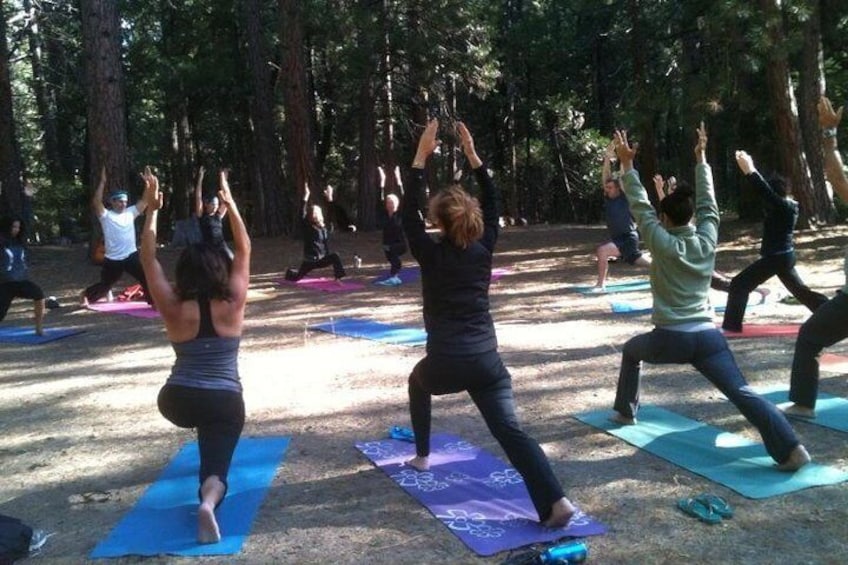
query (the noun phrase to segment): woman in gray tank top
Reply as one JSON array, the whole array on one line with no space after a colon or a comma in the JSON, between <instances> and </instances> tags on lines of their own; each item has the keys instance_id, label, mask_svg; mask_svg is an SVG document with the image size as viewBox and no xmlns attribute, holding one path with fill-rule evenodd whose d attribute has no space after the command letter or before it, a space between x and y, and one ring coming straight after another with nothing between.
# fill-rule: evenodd
<instances>
[{"instance_id":1,"label":"woman in gray tank top","mask_svg":"<svg viewBox=\"0 0 848 565\"><path fill-rule=\"evenodd\" d=\"M143 175L148 212L142 234L141 261L151 294L164 321L167 335L175 351L176 359L169 378L159 393L158 406L164 417L179 427L197 429L200 458L198 524L198 542L217 543L222 538L214 511L223 500L227 490L227 472L244 424L245 414L237 363L249 278L250 241L242 218L230 192L226 172L221 172L219 198L226 205L235 247L232 265L228 270L228 258L219 248L206 244L191 245L182 252L176 267L176 283L172 286L156 256L156 231L158 211L162 202L158 180L147 167Z\"/></svg>"}]
</instances>

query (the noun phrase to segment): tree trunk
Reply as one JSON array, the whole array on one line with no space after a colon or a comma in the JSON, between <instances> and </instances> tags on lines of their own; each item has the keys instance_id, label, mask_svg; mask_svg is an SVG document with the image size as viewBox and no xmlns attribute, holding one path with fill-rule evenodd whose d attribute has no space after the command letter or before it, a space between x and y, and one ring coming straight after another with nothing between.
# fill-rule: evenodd
<instances>
[{"instance_id":1,"label":"tree trunk","mask_svg":"<svg viewBox=\"0 0 848 565\"><path fill-rule=\"evenodd\" d=\"M786 39L782 27L782 18L779 0L758 0L763 11L772 48L768 52L768 61L766 65L766 76L769 98L775 125L775 136L782 172L787 178L800 208L798 227L805 228L814 227L818 219L816 214L815 199L800 132L797 107L791 83L788 61L783 48Z\"/></svg>"},{"instance_id":2,"label":"tree trunk","mask_svg":"<svg viewBox=\"0 0 848 565\"><path fill-rule=\"evenodd\" d=\"M46 80L44 68L41 29L39 23L44 15L41 7L34 8L30 0L24 0L23 4L24 10L28 12L31 22L27 29L27 34L29 49L29 56L32 73L33 92L41 128L43 133L42 144L43 156L51 181L55 182L65 180L61 163L56 122L56 101L54 87Z\"/></svg>"},{"instance_id":3,"label":"tree trunk","mask_svg":"<svg viewBox=\"0 0 848 565\"><path fill-rule=\"evenodd\" d=\"M101 167L105 166L108 178L107 191L119 187L129 190L130 170L127 136L124 88L121 61L121 38L117 3L112 0L80 0L84 58L86 69L89 186L95 187L99 179Z\"/></svg>"},{"instance_id":4,"label":"tree trunk","mask_svg":"<svg viewBox=\"0 0 848 565\"><path fill-rule=\"evenodd\" d=\"M637 135L633 141L639 142L639 152L637 156L639 163L639 171L643 179L649 179L654 175L658 168L655 120L657 115L653 109L653 101L642 97L639 101L641 121L635 124ZM639 4L639 0L629 0L629 9L632 28L630 33L631 45L631 57L633 69L632 85L638 91L647 87L647 71L645 57L647 50L645 43L645 26L642 25Z\"/></svg>"},{"instance_id":5,"label":"tree trunk","mask_svg":"<svg viewBox=\"0 0 848 565\"><path fill-rule=\"evenodd\" d=\"M553 150L556 168L559 174L561 184L565 197L565 202L568 221L576 222L576 212L572 196L572 193L564 162L562 149L558 133L558 121L555 113L550 109L546 111L546 126L548 130L551 144Z\"/></svg>"},{"instance_id":6,"label":"tree trunk","mask_svg":"<svg viewBox=\"0 0 848 565\"><path fill-rule=\"evenodd\" d=\"M0 194L0 215L9 215L22 216L23 188L21 177L22 165L17 139L13 114L11 79L9 65L9 53L7 40L5 15L0 9Z\"/></svg>"},{"instance_id":7,"label":"tree trunk","mask_svg":"<svg viewBox=\"0 0 848 565\"><path fill-rule=\"evenodd\" d=\"M251 128L256 156L261 175L261 185L256 187L255 193L262 196L255 202L254 219L254 228L259 235L279 235L285 231L286 224L285 219L289 213L287 204L288 200L284 197L282 177L282 161L279 139L274 128L272 79L262 39L259 0L243 0L242 6L244 28L243 33L243 40L246 45L246 55L251 91L249 109L253 127Z\"/></svg>"},{"instance_id":8,"label":"tree trunk","mask_svg":"<svg viewBox=\"0 0 848 565\"><path fill-rule=\"evenodd\" d=\"M389 11L388 0L383 0L381 4L380 19L380 27L382 34L382 52L380 74L382 81L381 89L382 93L382 161L386 177L385 193L396 193L398 189L396 180L393 172L398 160L394 152L395 148L394 123L394 98L392 74L392 53L391 37L389 27ZM368 4L367 0L363 0L363 4Z\"/></svg>"},{"instance_id":9,"label":"tree trunk","mask_svg":"<svg viewBox=\"0 0 848 565\"><path fill-rule=\"evenodd\" d=\"M803 25L804 37L801 66L799 74L799 118L804 146L812 182L814 214L820 223L832 223L836 218L836 211L832 198L828 193L825 181L820 127L818 121L817 102L825 92L821 38L821 0L812 0L809 5L811 10L809 18Z\"/></svg>"},{"instance_id":10,"label":"tree trunk","mask_svg":"<svg viewBox=\"0 0 848 565\"><path fill-rule=\"evenodd\" d=\"M318 176L315 165L309 111L309 100L307 90L307 79L304 66L304 49L300 2L296 0L279 0L281 20L280 35L282 54L281 76L284 96L286 144L287 153L298 202L302 201L303 189L307 184L315 197L325 188ZM291 220L294 224L297 209L292 214Z\"/></svg>"}]
</instances>

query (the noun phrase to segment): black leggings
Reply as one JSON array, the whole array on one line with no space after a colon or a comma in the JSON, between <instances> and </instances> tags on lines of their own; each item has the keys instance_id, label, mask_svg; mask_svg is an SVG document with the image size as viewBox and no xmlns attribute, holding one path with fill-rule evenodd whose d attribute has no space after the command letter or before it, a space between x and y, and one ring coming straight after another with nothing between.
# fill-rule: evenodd
<instances>
[{"instance_id":1,"label":"black leggings","mask_svg":"<svg viewBox=\"0 0 848 565\"><path fill-rule=\"evenodd\" d=\"M331 253L315 261L307 260L303 261L298 271L291 280L297 281L301 279L314 269L332 266L335 279L342 279L346 274L339 256L335 253Z\"/></svg>"},{"instance_id":2,"label":"black leggings","mask_svg":"<svg viewBox=\"0 0 848 565\"><path fill-rule=\"evenodd\" d=\"M521 429L516 415L510 375L496 350L482 354L459 357L429 354L417 364L409 378L409 390L410 410L418 457L429 455L431 416L431 396L467 391L482 415L490 431L505 452L510 462L523 477L533 503L541 521L548 519L553 503L565 496L562 488L551 468L546 456L537 443Z\"/></svg>"},{"instance_id":3,"label":"black leggings","mask_svg":"<svg viewBox=\"0 0 848 565\"><path fill-rule=\"evenodd\" d=\"M28 280L22 281L11 281L0 284L0 322L4 319L12 302L13 298L27 298L35 301L44 299L44 293L40 287Z\"/></svg>"},{"instance_id":4,"label":"black leggings","mask_svg":"<svg viewBox=\"0 0 848 565\"><path fill-rule=\"evenodd\" d=\"M201 486L209 476L216 475L226 486L228 472L234 451L244 425L245 417L244 401L241 394L233 391L205 389L166 384L161 389L158 396L158 406L161 414L176 426L184 428L197 428L200 462L199 481Z\"/></svg>"},{"instance_id":5,"label":"black leggings","mask_svg":"<svg viewBox=\"0 0 848 565\"><path fill-rule=\"evenodd\" d=\"M137 251L122 260L113 260L105 258L101 270L101 280L85 289L84 293L86 298L90 302L95 302L105 296L111 288L114 283L118 281L125 271L138 280L144 290L145 300L152 305L152 298L149 292L145 276L140 261L139 253Z\"/></svg>"}]
</instances>

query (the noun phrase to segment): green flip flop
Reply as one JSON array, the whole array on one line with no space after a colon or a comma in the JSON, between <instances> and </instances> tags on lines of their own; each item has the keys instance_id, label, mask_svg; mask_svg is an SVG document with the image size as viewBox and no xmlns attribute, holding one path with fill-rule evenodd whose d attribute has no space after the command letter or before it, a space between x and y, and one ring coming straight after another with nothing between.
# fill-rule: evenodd
<instances>
[{"instance_id":1,"label":"green flip flop","mask_svg":"<svg viewBox=\"0 0 848 565\"><path fill-rule=\"evenodd\" d=\"M708 524L715 524L720 523L722 519L720 515L713 511L711 507L700 500L696 498L682 498L677 501L677 507L682 511L688 515L695 517L701 521Z\"/></svg>"},{"instance_id":2,"label":"green flip flop","mask_svg":"<svg viewBox=\"0 0 848 565\"><path fill-rule=\"evenodd\" d=\"M708 507L722 518L732 518L734 515L734 510L728 503L726 500L719 496L711 493L702 493L694 498Z\"/></svg>"}]
</instances>

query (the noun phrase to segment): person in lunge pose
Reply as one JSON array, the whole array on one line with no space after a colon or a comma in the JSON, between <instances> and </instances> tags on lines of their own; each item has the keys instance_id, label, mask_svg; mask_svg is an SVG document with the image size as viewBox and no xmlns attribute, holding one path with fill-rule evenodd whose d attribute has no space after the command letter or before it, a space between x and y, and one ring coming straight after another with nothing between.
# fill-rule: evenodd
<instances>
[{"instance_id":1,"label":"person in lunge pose","mask_svg":"<svg viewBox=\"0 0 848 565\"><path fill-rule=\"evenodd\" d=\"M158 394L158 407L164 417L179 427L197 429L200 460L199 480L198 539L199 543L217 543L221 537L214 510L223 500L227 491L227 478L233 454L244 424L245 412L237 361L248 287L251 244L242 217L225 182L219 192L220 201L226 205L235 248L231 265L219 249L204 243L189 245L182 253L176 265L175 282L173 287L156 257L157 218L161 200L157 178L145 169L145 200L149 208L142 234L141 259L154 298L176 355L176 359L170 375Z\"/></svg>"},{"instance_id":2,"label":"person in lunge pose","mask_svg":"<svg viewBox=\"0 0 848 565\"><path fill-rule=\"evenodd\" d=\"M385 256L390 264L390 270L389 277L377 284L388 286L402 285L402 281L398 275L402 267L401 256L407 251L403 230L401 213L399 211L400 197L393 193L385 194L386 180L385 172L379 167L381 186L381 192L385 205L387 215L382 233L382 245ZM404 195L402 181L399 168L397 166L394 171L396 182L400 196Z\"/></svg>"},{"instance_id":3,"label":"person in lunge pose","mask_svg":"<svg viewBox=\"0 0 848 565\"><path fill-rule=\"evenodd\" d=\"M803 283L795 268L796 260L793 239L793 232L799 213L798 203L791 198L790 188L784 179L776 177L767 182L757 170L750 155L744 151L736 151L736 160L740 169L761 195L765 212L759 259L732 278L722 328L728 331L741 332L749 294L759 285L776 275L790 293L812 312L827 301L827 297L812 290Z\"/></svg>"},{"instance_id":4,"label":"person in lunge pose","mask_svg":"<svg viewBox=\"0 0 848 565\"><path fill-rule=\"evenodd\" d=\"M338 254L330 251L329 246L329 233L324 218L322 207L318 204L309 204L310 192L308 184L304 189L302 220L303 224L303 242L304 256L298 271L288 268L285 274L285 279L289 281L298 281L314 269L332 265L335 279L339 281L346 276L346 271ZM331 203L333 191L329 186L325 192L326 200ZM349 227L355 232L355 226L350 225Z\"/></svg>"},{"instance_id":5,"label":"person in lunge pose","mask_svg":"<svg viewBox=\"0 0 848 565\"><path fill-rule=\"evenodd\" d=\"M423 313L427 335L427 354L414 368L408 380L410 412L416 447L416 456L407 463L421 472L429 469L431 414L431 396L467 391L480 411L490 430L524 480L540 520L547 527L565 526L576 510L564 492L540 446L522 430L516 416L510 375L499 356L488 296L494 249L498 234L498 190L475 149L471 134L461 121L457 126L463 150L482 190L482 206L459 186L446 187L431 198L428 205L428 215L431 222L440 229L442 236L438 242L429 237L419 210L419 199L424 185L424 166L439 143L436 138L438 120L429 121L420 139L411 170L412 187L407 193L403 213L403 224L412 255L420 265L422 275Z\"/></svg>"},{"instance_id":6,"label":"person in lunge pose","mask_svg":"<svg viewBox=\"0 0 848 565\"><path fill-rule=\"evenodd\" d=\"M92 199L91 205L102 227L105 247L105 257L102 264L100 281L86 288L81 295L81 302L83 306L101 299L109 293L113 284L119 280L123 272L127 272L140 282L147 302L151 303L145 275L141 266L136 245L135 218L144 213L147 204L143 199L133 206L128 206L128 193L121 189L110 192L110 209L104 207L103 200L104 190L107 182L105 165L101 170L100 178Z\"/></svg>"},{"instance_id":7,"label":"person in lunge pose","mask_svg":"<svg viewBox=\"0 0 848 565\"><path fill-rule=\"evenodd\" d=\"M607 227L611 239L597 247L595 252L597 263L598 276L596 284L592 291L598 293L604 293L609 266L609 261L614 258L621 258L630 265L650 266L651 258L642 253L639 248L639 236L636 225L633 220L626 195L621 190L620 180L612 176L611 167L611 162L614 156L612 144L605 150L602 172L603 182L604 208Z\"/></svg>"},{"instance_id":8,"label":"person in lunge pose","mask_svg":"<svg viewBox=\"0 0 848 565\"><path fill-rule=\"evenodd\" d=\"M227 245L224 239L223 219L227 212L227 206L221 204L216 193L204 196L202 188L205 170L201 165L198 172L198 178L195 193L195 214L198 219L202 241L221 250L232 260L233 254ZM219 188L228 183L228 172L222 169L219 173Z\"/></svg>"},{"instance_id":9,"label":"person in lunge pose","mask_svg":"<svg viewBox=\"0 0 848 565\"><path fill-rule=\"evenodd\" d=\"M624 344L612 420L624 425L636 425L642 363L690 363L721 391L758 430L769 454L777 463L780 470L795 471L810 461L810 456L800 443L785 416L772 404L750 388L738 367L723 335L715 326L708 302L708 290L714 265L719 223L719 213L714 194L711 169L706 161L707 137L703 122L698 130L698 141L695 148L696 164L696 190L694 195L680 187L662 200L658 217L632 163L637 150L629 146L625 132L617 132L615 136L616 150L624 171L622 183L638 225L653 256L651 271L651 290L653 298L653 331L633 337ZM695 226L690 223L694 213Z\"/></svg>"},{"instance_id":10,"label":"person in lunge pose","mask_svg":"<svg viewBox=\"0 0 848 565\"><path fill-rule=\"evenodd\" d=\"M45 296L43 290L29 279L26 255L25 239L20 218L3 219L3 224L0 228L0 322L4 319L14 298L25 298L33 301L34 311L35 333L39 336L43 335L43 321L45 309Z\"/></svg>"},{"instance_id":11,"label":"person in lunge pose","mask_svg":"<svg viewBox=\"0 0 848 565\"><path fill-rule=\"evenodd\" d=\"M848 283L835 296L816 310L801 327L796 341L791 373L789 399L793 403L783 409L785 413L806 418L814 418L818 392L819 374L819 355L824 348L832 346L848 337ZM848 181L837 146L837 128L842 118L843 108L834 111L832 104L826 97L822 97L818 105L819 122L823 130L823 142L825 173L835 192L844 202L848 203ZM845 257L845 271L848 276L848 255Z\"/></svg>"}]
</instances>

